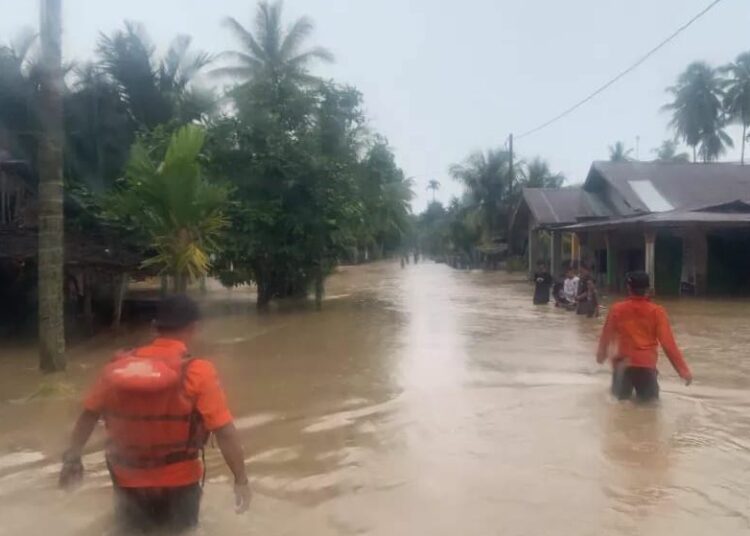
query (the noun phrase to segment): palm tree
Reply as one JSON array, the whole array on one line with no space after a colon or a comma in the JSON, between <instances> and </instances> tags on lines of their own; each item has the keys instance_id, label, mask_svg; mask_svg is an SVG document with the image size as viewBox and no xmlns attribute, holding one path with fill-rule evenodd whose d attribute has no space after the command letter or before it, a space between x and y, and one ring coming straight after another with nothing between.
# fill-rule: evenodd
<instances>
[{"instance_id":1,"label":"palm tree","mask_svg":"<svg viewBox=\"0 0 750 536\"><path fill-rule=\"evenodd\" d=\"M461 164L455 164L450 167L450 172L453 177L463 183L468 191L470 202L471 214L482 230L486 240L492 239L500 230L503 219L509 215L512 202L512 197L509 192L509 187L511 179L510 166L510 155L508 151L501 149L491 150L485 152L477 152L472 154Z\"/></svg>"},{"instance_id":2,"label":"palm tree","mask_svg":"<svg viewBox=\"0 0 750 536\"><path fill-rule=\"evenodd\" d=\"M243 46L241 50L224 52L220 57L231 61L232 65L213 70L216 75L231 77L243 84L257 79L270 80L275 83L285 80L297 84L307 84L319 81L308 74L308 67L314 61L333 62L333 55L326 48L318 47L302 50L303 44L310 36L314 28L312 21L306 17L298 18L285 32L282 27L282 2L278 1L272 4L262 0L257 7L254 32L249 31L233 17L226 18L224 24L237 38Z\"/></svg>"},{"instance_id":3,"label":"palm tree","mask_svg":"<svg viewBox=\"0 0 750 536\"><path fill-rule=\"evenodd\" d=\"M560 173L552 173L546 161L539 157L535 157L531 162L526 165L525 175L525 179L523 180L524 186L532 188L558 188L562 186L565 181L565 176Z\"/></svg>"},{"instance_id":4,"label":"palm tree","mask_svg":"<svg viewBox=\"0 0 750 536\"><path fill-rule=\"evenodd\" d=\"M197 119L211 111L215 100L211 92L200 88L195 79L203 69L213 61L211 56L203 52L190 53L191 37L182 35L176 37L172 42L165 56L159 61L155 56L155 48L141 25L125 21L125 27L109 36L101 34L97 49L103 69L117 85L121 98L126 105L131 118L139 125L150 129L169 122L184 123Z\"/></svg>"},{"instance_id":5,"label":"palm tree","mask_svg":"<svg viewBox=\"0 0 750 536\"><path fill-rule=\"evenodd\" d=\"M63 75L61 45L62 26L61 17L61 0L42 0L40 12L41 76L39 91L39 112L41 132L39 143L39 194L38 279L40 368L47 373L66 369L65 350L63 286L64 245L63 194Z\"/></svg>"},{"instance_id":6,"label":"palm tree","mask_svg":"<svg viewBox=\"0 0 750 536\"><path fill-rule=\"evenodd\" d=\"M144 262L144 266L156 266L162 273L174 277L174 291L184 291L189 281L207 274L211 253L216 247L216 241L227 222L224 213L228 192L224 187L208 181L202 174L199 156L205 137L203 129L195 125L188 125L177 130L172 136L161 161L153 161L148 147L140 141L133 146L126 172L126 186L114 198L113 209L118 216L129 222L149 239L154 255Z\"/></svg>"},{"instance_id":7,"label":"palm tree","mask_svg":"<svg viewBox=\"0 0 750 536\"><path fill-rule=\"evenodd\" d=\"M428 183L427 189L428 191L432 190L432 202L435 203L436 199L435 200L436 191L439 190L441 185L440 182L434 179L430 179Z\"/></svg>"},{"instance_id":8,"label":"palm tree","mask_svg":"<svg viewBox=\"0 0 750 536\"><path fill-rule=\"evenodd\" d=\"M656 156L656 161L670 163L682 163L689 162L689 154L682 152L677 153L678 146L676 141L672 140L664 140L660 146L652 151Z\"/></svg>"},{"instance_id":9,"label":"palm tree","mask_svg":"<svg viewBox=\"0 0 750 536\"><path fill-rule=\"evenodd\" d=\"M676 84L667 90L674 98L673 102L666 105L662 109L671 111L673 115L670 124L682 140L693 149L693 161L697 161L698 151L704 162L712 161L725 152L727 146L732 146L732 140L723 130L726 122L722 110L723 93L721 80L717 76L716 71L704 62L694 62L680 75Z\"/></svg>"},{"instance_id":10,"label":"palm tree","mask_svg":"<svg viewBox=\"0 0 750 536\"><path fill-rule=\"evenodd\" d=\"M739 55L735 61L720 70L730 76L724 83L724 108L730 120L742 124L741 164L744 164L745 156L745 147L747 139L747 128L750 123L750 52L746 52Z\"/></svg>"},{"instance_id":11,"label":"palm tree","mask_svg":"<svg viewBox=\"0 0 750 536\"><path fill-rule=\"evenodd\" d=\"M632 149L627 149L625 145L622 141L618 141L613 145L609 146L609 160L612 162L627 162L632 160L631 155L633 151Z\"/></svg>"},{"instance_id":12,"label":"palm tree","mask_svg":"<svg viewBox=\"0 0 750 536\"><path fill-rule=\"evenodd\" d=\"M6 147L15 158L23 159L35 165L38 155L38 137L40 117L38 111L39 92L41 69L35 49L38 42L36 33L28 29L21 32L7 45L0 46L0 135L5 139Z\"/></svg>"}]
</instances>

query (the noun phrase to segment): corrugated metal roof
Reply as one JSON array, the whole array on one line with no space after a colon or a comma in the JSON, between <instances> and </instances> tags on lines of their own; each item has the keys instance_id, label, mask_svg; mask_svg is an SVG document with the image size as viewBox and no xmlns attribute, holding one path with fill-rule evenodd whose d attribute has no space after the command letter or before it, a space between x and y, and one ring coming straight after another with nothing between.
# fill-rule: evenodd
<instances>
[{"instance_id":1,"label":"corrugated metal roof","mask_svg":"<svg viewBox=\"0 0 750 536\"><path fill-rule=\"evenodd\" d=\"M591 207L588 200L588 194L579 187L557 188L523 188L523 197L537 223L543 226L552 226L576 223L579 218L596 216Z\"/></svg>"},{"instance_id":2,"label":"corrugated metal roof","mask_svg":"<svg viewBox=\"0 0 750 536\"><path fill-rule=\"evenodd\" d=\"M604 230L617 228L640 227L652 227L679 226L687 224L695 224L743 227L750 227L750 211L742 212L726 212L721 205L711 210L702 209L696 210L685 210L681 209L665 212L657 212L635 216L593 222L581 223L564 227L565 230L575 231L580 230Z\"/></svg>"},{"instance_id":3,"label":"corrugated metal roof","mask_svg":"<svg viewBox=\"0 0 750 536\"><path fill-rule=\"evenodd\" d=\"M632 209L631 213L652 212L647 199L643 199L633 187L632 182L648 181L662 198L676 210L684 209L688 210L711 205L718 205L737 200L750 201L750 167L731 163L709 163L705 164L642 162L594 162L586 182L587 186L597 174L606 180L625 200Z\"/></svg>"}]
</instances>

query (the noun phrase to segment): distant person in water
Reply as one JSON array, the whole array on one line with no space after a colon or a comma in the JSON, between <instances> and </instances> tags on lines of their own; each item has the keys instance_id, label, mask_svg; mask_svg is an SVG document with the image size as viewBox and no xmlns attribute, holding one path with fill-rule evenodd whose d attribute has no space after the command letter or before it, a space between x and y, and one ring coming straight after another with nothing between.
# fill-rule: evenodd
<instances>
[{"instance_id":1,"label":"distant person in water","mask_svg":"<svg viewBox=\"0 0 750 536\"><path fill-rule=\"evenodd\" d=\"M598 292L592 276L590 267L585 264L581 264L579 272L580 273L577 287L576 306L576 312L580 315L585 315L589 317L598 316L599 311L598 298Z\"/></svg>"},{"instance_id":2,"label":"distant person in water","mask_svg":"<svg viewBox=\"0 0 750 536\"><path fill-rule=\"evenodd\" d=\"M650 281L648 274L642 271L628 274L627 278L628 298L613 305L610 310L601 335L597 355L597 362L601 364L607 360L611 345L616 345L616 352L612 360L613 365L612 390L613 395L620 400L631 399L634 389L638 400L643 402L659 399L658 373L656 367L659 345L661 345L673 366L686 385L690 385L693 379L692 374L675 341L667 315L663 308L651 302L648 296Z\"/></svg>"},{"instance_id":3,"label":"distant person in water","mask_svg":"<svg viewBox=\"0 0 750 536\"><path fill-rule=\"evenodd\" d=\"M576 270L571 266L569 266L566 272L566 276L563 282L562 297L562 303L568 310L576 308L577 301L579 282L580 277L576 274Z\"/></svg>"},{"instance_id":4,"label":"distant person in water","mask_svg":"<svg viewBox=\"0 0 750 536\"><path fill-rule=\"evenodd\" d=\"M550 293L553 283L553 279L548 270L545 262L540 260L537 264L537 269L534 275L535 291L534 289L533 303L539 305L548 304L550 300Z\"/></svg>"},{"instance_id":5,"label":"distant person in water","mask_svg":"<svg viewBox=\"0 0 750 536\"><path fill-rule=\"evenodd\" d=\"M84 408L75 426L68 450L64 453L59 482L62 488L71 488L83 478L82 452L99 419L105 422L108 439L105 457L115 491L115 515L118 528L126 534L138 534L165 529L172 533L180 533L197 525L205 469L200 459L208 434L213 434L224 458L234 477L235 506L238 513L248 509L250 494L242 446L214 366L208 360L190 357L188 346L196 332L200 314L198 305L185 295L177 295L160 302L155 324L157 336L150 344L119 354L105 367L83 403Z\"/></svg>"}]
</instances>

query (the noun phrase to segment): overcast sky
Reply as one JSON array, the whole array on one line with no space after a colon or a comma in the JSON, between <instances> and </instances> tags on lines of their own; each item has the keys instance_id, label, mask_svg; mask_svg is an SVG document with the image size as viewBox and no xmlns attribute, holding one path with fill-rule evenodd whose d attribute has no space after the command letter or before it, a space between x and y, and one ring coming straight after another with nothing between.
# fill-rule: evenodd
<instances>
[{"instance_id":1,"label":"overcast sky","mask_svg":"<svg viewBox=\"0 0 750 536\"><path fill-rule=\"evenodd\" d=\"M336 64L315 69L318 74L357 86L363 93L371 125L388 138L404 171L416 181L414 210L422 210L429 196L425 189L428 179L435 178L443 184L437 198L446 202L462 188L448 177L448 167L473 151L503 145L509 132L521 133L554 116L620 71L707 5L710 0L465 0L458 2L431 0L287 0L284 7L287 20L306 14L313 18L317 28L311 43L329 48L336 56ZM555 170L563 171L572 184L583 180L592 159L607 159L607 146L621 139L632 148L640 135L640 159L652 158L652 149L671 135L667 128L668 117L658 109L668 100L664 90L692 60L704 60L718 66L750 48L750 0L725 0L640 68L580 110L539 133L517 141L515 150L522 157L544 156ZM191 34L197 47L214 53L237 46L219 22L229 14L250 26L256 3L248 0L64 0L64 55L72 60L90 58L100 31L110 32L127 19L143 22L156 44L163 47L178 33ZM36 0L0 0L0 41L7 42L20 27L37 25ZM737 160L738 150L724 157Z\"/></svg>"}]
</instances>

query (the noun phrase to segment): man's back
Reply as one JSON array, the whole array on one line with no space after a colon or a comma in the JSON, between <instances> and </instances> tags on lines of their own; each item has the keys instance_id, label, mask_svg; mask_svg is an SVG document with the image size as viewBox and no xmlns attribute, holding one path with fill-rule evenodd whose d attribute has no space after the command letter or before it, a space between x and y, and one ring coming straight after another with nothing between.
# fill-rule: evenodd
<instances>
[{"instance_id":1,"label":"man's back","mask_svg":"<svg viewBox=\"0 0 750 536\"><path fill-rule=\"evenodd\" d=\"M681 376L689 374L689 370L675 341L667 315L663 307L651 302L649 298L642 296L632 296L615 304L611 308L601 336L599 350L600 358L604 358L610 344L617 342L617 354L614 361L625 360L629 366L655 369L658 356L658 346L661 344L670 361Z\"/></svg>"}]
</instances>

